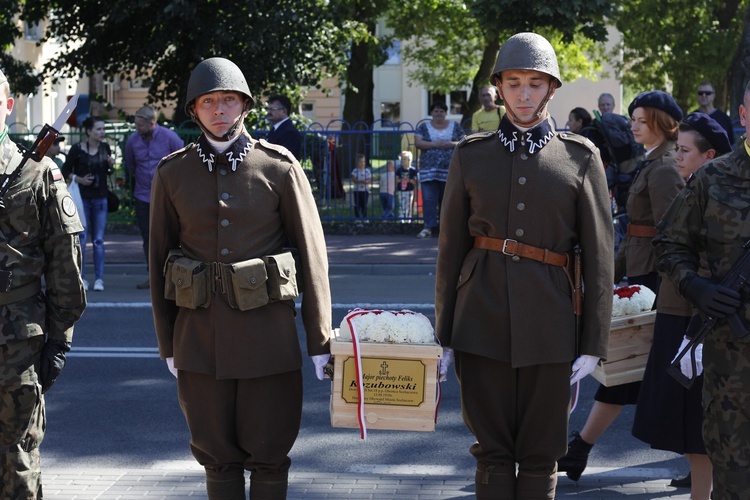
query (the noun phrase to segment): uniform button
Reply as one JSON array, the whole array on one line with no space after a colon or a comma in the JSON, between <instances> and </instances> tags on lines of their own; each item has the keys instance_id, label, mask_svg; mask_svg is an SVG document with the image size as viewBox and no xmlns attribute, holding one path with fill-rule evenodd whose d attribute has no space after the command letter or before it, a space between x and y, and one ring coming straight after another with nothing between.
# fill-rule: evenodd
<instances>
[{"instance_id":1,"label":"uniform button","mask_svg":"<svg viewBox=\"0 0 750 500\"><path fill-rule=\"evenodd\" d=\"M520 237L524 235L524 230L519 228L515 231L515 235Z\"/></svg>"},{"instance_id":2,"label":"uniform button","mask_svg":"<svg viewBox=\"0 0 750 500\"><path fill-rule=\"evenodd\" d=\"M526 153L522 153L520 156L522 160L526 160L528 159L528 155Z\"/></svg>"},{"instance_id":3,"label":"uniform button","mask_svg":"<svg viewBox=\"0 0 750 500\"><path fill-rule=\"evenodd\" d=\"M227 193L225 192L221 194L221 199L224 200L228 200L230 197L231 196Z\"/></svg>"},{"instance_id":4,"label":"uniform button","mask_svg":"<svg viewBox=\"0 0 750 500\"><path fill-rule=\"evenodd\" d=\"M221 168L220 170L219 168L219 173L224 176L227 175L227 169L225 168Z\"/></svg>"},{"instance_id":5,"label":"uniform button","mask_svg":"<svg viewBox=\"0 0 750 500\"><path fill-rule=\"evenodd\" d=\"M221 253L222 257L223 256L229 255L230 252L229 249L225 248L222 248L220 253Z\"/></svg>"},{"instance_id":6,"label":"uniform button","mask_svg":"<svg viewBox=\"0 0 750 500\"><path fill-rule=\"evenodd\" d=\"M517 208L520 212L521 211L525 210L525 204L521 202L517 204Z\"/></svg>"},{"instance_id":7,"label":"uniform button","mask_svg":"<svg viewBox=\"0 0 750 500\"><path fill-rule=\"evenodd\" d=\"M511 260L515 262L519 262L520 261L520 257L518 256L513 256L512 255Z\"/></svg>"},{"instance_id":8,"label":"uniform button","mask_svg":"<svg viewBox=\"0 0 750 500\"><path fill-rule=\"evenodd\" d=\"M525 185L527 181L528 180L524 177L519 177L518 182L521 185Z\"/></svg>"},{"instance_id":9,"label":"uniform button","mask_svg":"<svg viewBox=\"0 0 750 500\"><path fill-rule=\"evenodd\" d=\"M228 227L230 223L228 219L222 219L220 223L222 227Z\"/></svg>"},{"instance_id":10,"label":"uniform button","mask_svg":"<svg viewBox=\"0 0 750 500\"><path fill-rule=\"evenodd\" d=\"M255 284L257 282L257 278L254 276L250 278L250 282L253 284Z\"/></svg>"}]
</instances>

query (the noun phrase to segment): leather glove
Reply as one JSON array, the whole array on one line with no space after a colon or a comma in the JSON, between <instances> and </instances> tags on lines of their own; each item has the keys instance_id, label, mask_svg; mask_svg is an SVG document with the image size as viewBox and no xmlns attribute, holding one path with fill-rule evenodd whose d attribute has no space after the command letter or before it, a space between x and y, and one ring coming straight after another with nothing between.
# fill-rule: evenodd
<instances>
[{"instance_id":1,"label":"leather glove","mask_svg":"<svg viewBox=\"0 0 750 500\"><path fill-rule=\"evenodd\" d=\"M71 349L71 343L50 339L44 345L42 349L40 363L39 381L42 388L42 394L46 393L52 386L64 367L66 362L66 358L65 354Z\"/></svg>"},{"instance_id":2,"label":"leather glove","mask_svg":"<svg viewBox=\"0 0 750 500\"><path fill-rule=\"evenodd\" d=\"M680 369L683 375L690 379L698 376L703 372L702 357L702 344L698 344L694 352L696 368L697 373L693 376L693 371L690 350L680 361ZM689 337L684 337L682 342L673 360L674 361L682 350L684 349L690 341Z\"/></svg>"},{"instance_id":3,"label":"leather glove","mask_svg":"<svg viewBox=\"0 0 750 500\"><path fill-rule=\"evenodd\" d=\"M702 312L713 318L723 318L736 312L741 304L740 296L739 292L726 287L705 278L699 276L695 276L690 278L686 278L680 285L680 290L683 296Z\"/></svg>"},{"instance_id":4,"label":"leather glove","mask_svg":"<svg viewBox=\"0 0 750 500\"><path fill-rule=\"evenodd\" d=\"M169 372L176 378L178 378L178 370L175 368L174 363L174 359L173 357L169 357L165 359Z\"/></svg>"},{"instance_id":5,"label":"leather glove","mask_svg":"<svg viewBox=\"0 0 750 500\"><path fill-rule=\"evenodd\" d=\"M453 349L447 347L443 349L443 356L440 362L439 377L439 381L443 382L447 380L447 373L450 366L454 360L454 353Z\"/></svg>"},{"instance_id":6,"label":"leather glove","mask_svg":"<svg viewBox=\"0 0 750 500\"><path fill-rule=\"evenodd\" d=\"M572 372L570 378L570 386L582 379L586 376L593 372L601 358L590 355L580 355L574 362L572 366Z\"/></svg>"},{"instance_id":7,"label":"leather glove","mask_svg":"<svg viewBox=\"0 0 750 500\"><path fill-rule=\"evenodd\" d=\"M324 372L324 368L328 363L330 359L330 354L323 354L321 355L315 355L311 357L312 360L315 367L315 371L316 375L319 380L323 380L326 378L330 379L330 377Z\"/></svg>"}]
</instances>

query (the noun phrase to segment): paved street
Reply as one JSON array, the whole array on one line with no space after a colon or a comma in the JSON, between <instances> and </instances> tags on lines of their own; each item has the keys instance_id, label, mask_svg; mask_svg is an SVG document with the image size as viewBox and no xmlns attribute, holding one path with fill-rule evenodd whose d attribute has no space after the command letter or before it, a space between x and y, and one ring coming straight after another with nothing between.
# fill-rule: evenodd
<instances>
[{"instance_id":1,"label":"paved street","mask_svg":"<svg viewBox=\"0 0 750 500\"><path fill-rule=\"evenodd\" d=\"M187 429L176 399L176 383L157 354L148 292L134 287L147 278L138 236L112 235L108 237L104 292L89 292L90 305L76 329L74 347L63 375L47 396L48 429L42 448L45 497L67 499L205 498L204 474L189 453ZM461 421L457 382L453 374L444 385L436 432L369 431L367 441L360 441L357 429L331 428L329 412L330 381L318 381L309 362L305 365L305 397L302 429L293 451L289 498L472 498L474 462L467 450L473 439ZM436 241L403 236L333 236L328 238L335 326L352 307L411 308L432 317ZM592 451L589 469L577 484L560 476L557 498L689 498L688 491L668 487L669 480L687 471L686 461L673 454L653 451L630 435L633 408L628 408ZM571 430L580 429L591 406L596 381L585 380L578 408L571 417Z\"/></svg>"}]
</instances>

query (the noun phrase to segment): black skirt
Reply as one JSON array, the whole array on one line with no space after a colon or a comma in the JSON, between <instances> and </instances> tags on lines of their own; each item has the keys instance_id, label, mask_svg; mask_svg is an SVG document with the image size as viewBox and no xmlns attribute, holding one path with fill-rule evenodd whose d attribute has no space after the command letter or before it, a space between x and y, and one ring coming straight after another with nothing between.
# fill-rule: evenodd
<instances>
[{"instance_id":1,"label":"black skirt","mask_svg":"<svg viewBox=\"0 0 750 500\"><path fill-rule=\"evenodd\" d=\"M706 454L702 436L703 413L701 403L701 394L703 382L703 375L699 376L690 390L686 389L672 378L666 371L677 353L690 320L688 317L657 313L654 325L654 336L636 408L632 433L634 437L649 444L652 448L683 454L687 453Z\"/></svg>"}]
</instances>

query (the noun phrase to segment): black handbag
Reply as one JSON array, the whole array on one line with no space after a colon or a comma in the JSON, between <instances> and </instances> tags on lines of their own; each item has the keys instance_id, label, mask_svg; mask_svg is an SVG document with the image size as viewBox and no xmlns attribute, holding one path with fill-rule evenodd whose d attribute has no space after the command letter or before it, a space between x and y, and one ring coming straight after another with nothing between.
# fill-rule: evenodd
<instances>
[{"instance_id":1,"label":"black handbag","mask_svg":"<svg viewBox=\"0 0 750 500\"><path fill-rule=\"evenodd\" d=\"M107 203L108 205L107 209L108 213L112 213L117 211L119 209L120 203L119 197L114 193L112 189L108 185L107 192ZM108 179L111 184L111 180L108 176Z\"/></svg>"}]
</instances>

